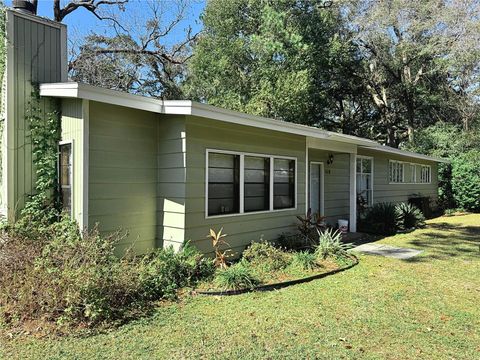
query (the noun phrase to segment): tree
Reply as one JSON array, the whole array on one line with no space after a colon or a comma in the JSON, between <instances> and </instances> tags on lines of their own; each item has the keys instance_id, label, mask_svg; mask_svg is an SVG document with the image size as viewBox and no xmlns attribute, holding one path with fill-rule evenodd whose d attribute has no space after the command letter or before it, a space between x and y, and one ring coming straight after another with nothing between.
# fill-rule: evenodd
<instances>
[{"instance_id":1,"label":"tree","mask_svg":"<svg viewBox=\"0 0 480 360\"><path fill-rule=\"evenodd\" d=\"M194 48L194 55L189 62L187 83L185 87L189 97L214 105L258 115L265 116L312 125L321 125L330 100L327 95L328 87L333 78L329 68L334 61L331 57L330 49L339 44L341 39L337 35L339 28L339 8L325 8L324 4L317 1L302 0L298 1L289 0L269 1L245 0L213 0L208 3L202 18L204 29ZM338 52L346 49L338 46Z\"/></svg>"}]
</instances>

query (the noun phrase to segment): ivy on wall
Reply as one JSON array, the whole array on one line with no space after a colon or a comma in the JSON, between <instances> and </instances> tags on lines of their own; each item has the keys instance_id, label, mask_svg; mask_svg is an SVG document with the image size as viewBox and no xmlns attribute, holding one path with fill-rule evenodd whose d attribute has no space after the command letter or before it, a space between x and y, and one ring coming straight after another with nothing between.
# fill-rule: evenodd
<instances>
[{"instance_id":1,"label":"ivy on wall","mask_svg":"<svg viewBox=\"0 0 480 360\"><path fill-rule=\"evenodd\" d=\"M48 224L58 219L60 212L60 208L58 186L58 146L61 136L61 126L58 100L44 99L40 98L38 85L33 85L33 89L27 110L26 119L29 126L32 149L33 164L36 177L33 194L30 195L21 214L30 220L42 224ZM54 110L47 112L43 111L43 107Z\"/></svg>"},{"instance_id":2,"label":"ivy on wall","mask_svg":"<svg viewBox=\"0 0 480 360\"><path fill-rule=\"evenodd\" d=\"M4 2L0 2L0 184L3 184L3 163L2 159L3 139L3 134L5 122L5 88L6 82L4 78L5 73L6 59L6 9L3 3ZM3 204L3 199L0 192L0 204Z\"/></svg>"}]
</instances>

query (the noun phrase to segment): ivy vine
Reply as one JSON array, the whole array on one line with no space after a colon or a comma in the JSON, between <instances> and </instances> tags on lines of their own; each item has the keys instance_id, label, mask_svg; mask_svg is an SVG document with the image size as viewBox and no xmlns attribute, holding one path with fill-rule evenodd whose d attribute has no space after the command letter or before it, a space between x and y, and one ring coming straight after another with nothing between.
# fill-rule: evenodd
<instances>
[{"instance_id":1,"label":"ivy vine","mask_svg":"<svg viewBox=\"0 0 480 360\"><path fill-rule=\"evenodd\" d=\"M31 221L41 224L48 224L58 219L60 212L60 207L58 185L58 146L61 136L61 126L58 100L48 100L40 98L38 85L33 85L33 89L26 113L26 119L29 127L32 149L33 163L36 176L33 195L30 195L21 214ZM44 106L53 110L49 112L45 112L42 110Z\"/></svg>"},{"instance_id":2,"label":"ivy vine","mask_svg":"<svg viewBox=\"0 0 480 360\"><path fill-rule=\"evenodd\" d=\"M3 138L3 134L5 121L5 84L4 77L5 73L6 57L6 9L4 4L0 1L0 145ZM4 146L0 146L0 184L4 183L3 182L3 170L2 155L1 150ZM3 202L3 199L0 199L0 202Z\"/></svg>"}]
</instances>

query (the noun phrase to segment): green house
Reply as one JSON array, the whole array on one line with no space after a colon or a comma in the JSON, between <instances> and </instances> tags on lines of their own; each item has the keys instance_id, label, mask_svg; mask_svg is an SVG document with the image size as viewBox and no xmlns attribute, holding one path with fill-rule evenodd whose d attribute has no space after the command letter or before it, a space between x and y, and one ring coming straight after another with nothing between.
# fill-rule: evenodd
<instances>
[{"instance_id":1,"label":"green house","mask_svg":"<svg viewBox=\"0 0 480 360\"><path fill-rule=\"evenodd\" d=\"M348 220L350 232L356 232L358 197L368 206L380 202L405 202L412 196L424 196L436 201L438 192L437 165L444 160L383 146L374 141L287 122L245 114L191 101L177 100L163 101L67 81L66 29L64 25L12 10L7 11L7 68L4 80L4 118L2 141L2 173L1 210L4 215L13 220L33 190L35 175L28 125L25 119L33 83L39 83L42 102L46 111L52 99L58 99L61 107L61 141L59 145L60 185L64 206L83 229L98 224L100 231L107 232L123 229L129 234L122 241L119 251L132 244L137 252L141 253L153 248L171 245L178 247L187 239L205 253L213 251L207 236L209 228L223 228L229 236L229 243L236 251L261 238L274 241L280 234L294 230L297 215L304 215L309 208L325 216L328 223L336 225L339 220Z\"/></svg>"}]
</instances>

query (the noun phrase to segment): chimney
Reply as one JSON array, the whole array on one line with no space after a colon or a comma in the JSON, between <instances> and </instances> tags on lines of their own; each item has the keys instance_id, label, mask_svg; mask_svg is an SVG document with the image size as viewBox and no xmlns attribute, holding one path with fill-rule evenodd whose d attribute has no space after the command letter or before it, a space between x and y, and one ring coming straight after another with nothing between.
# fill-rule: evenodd
<instances>
[{"instance_id":1,"label":"chimney","mask_svg":"<svg viewBox=\"0 0 480 360\"><path fill-rule=\"evenodd\" d=\"M25 0L13 0L12 7L16 10L22 13L31 14L35 15L35 7L33 3L29 1Z\"/></svg>"}]
</instances>

